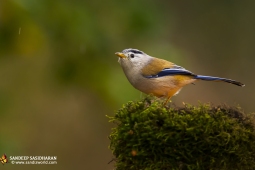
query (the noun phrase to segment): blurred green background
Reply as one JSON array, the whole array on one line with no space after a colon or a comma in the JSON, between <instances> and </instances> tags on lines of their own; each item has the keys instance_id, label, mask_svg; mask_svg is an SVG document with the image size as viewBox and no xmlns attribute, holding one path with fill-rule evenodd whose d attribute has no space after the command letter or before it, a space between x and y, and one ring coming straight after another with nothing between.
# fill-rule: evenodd
<instances>
[{"instance_id":1,"label":"blurred green background","mask_svg":"<svg viewBox=\"0 0 255 170\"><path fill-rule=\"evenodd\" d=\"M117 0L104 1L60 0L0 0L0 131L0 154L5 153L9 156L28 155L28 156L45 155L58 156L58 165L18 165L6 164L3 168L12 169L83 169L94 170L113 169L113 164L107 164L113 157L108 147L109 141L107 137L112 126L104 115L111 115L127 101L141 99L141 93L133 88L125 77L114 53L127 48L137 48L153 56L169 60L198 74L209 75L231 78L245 83L246 87L242 88L225 83L201 82L185 87L177 97L173 97L172 101L179 105L183 102L194 104L200 102L211 102L215 104L227 103L231 105L239 104L247 113L255 110L254 102L255 98L254 91L255 83L254 78L255 46L255 1L229 1L225 0L217 1L157 1L147 0L122 2Z\"/></svg>"}]
</instances>

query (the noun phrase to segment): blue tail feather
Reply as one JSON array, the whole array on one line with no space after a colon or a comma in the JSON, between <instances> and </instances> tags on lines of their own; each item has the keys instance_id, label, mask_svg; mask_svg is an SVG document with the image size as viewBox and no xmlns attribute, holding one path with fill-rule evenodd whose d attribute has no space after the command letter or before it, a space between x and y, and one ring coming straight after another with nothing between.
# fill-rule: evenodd
<instances>
[{"instance_id":1,"label":"blue tail feather","mask_svg":"<svg viewBox=\"0 0 255 170\"><path fill-rule=\"evenodd\" d=\"M218 77L206 76L201 75L198 75L194 76L194 79L196 79L208 81L221 81L233 84L239 86L243 87L246 86L242 83L234 80L223 78Z\"/></svg>"}]
</instances>

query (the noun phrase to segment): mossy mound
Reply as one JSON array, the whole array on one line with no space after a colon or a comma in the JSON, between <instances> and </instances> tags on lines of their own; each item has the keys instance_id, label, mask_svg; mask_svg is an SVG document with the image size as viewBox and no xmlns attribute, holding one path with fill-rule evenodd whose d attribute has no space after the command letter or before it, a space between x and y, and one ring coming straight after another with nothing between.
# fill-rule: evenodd
<instances>
[{"instance_id":1,"label":"mossy mound","mask_svg":"<svg viewBox=\"0 0 255 170\"><path fill-rule=\"evenodd\" d=\"M205 169L203 170L216 169L221 170L225 169L232 170L232 169L241 170L255 169L255 137L254 114L245 114L239 109L226 106L222 106L214 107L209 104L201 104L197 107L186 104L181 108L173 106L172 104L165 106L159 101L152 97L147 97L141 101L135 102L130 102L123 106L113 117L109 117L110 121L117 124L110 135L110 148L116 158L115 165L117 170L173 170L186 169L193 170Z\"/></svg>"}]
</instances>

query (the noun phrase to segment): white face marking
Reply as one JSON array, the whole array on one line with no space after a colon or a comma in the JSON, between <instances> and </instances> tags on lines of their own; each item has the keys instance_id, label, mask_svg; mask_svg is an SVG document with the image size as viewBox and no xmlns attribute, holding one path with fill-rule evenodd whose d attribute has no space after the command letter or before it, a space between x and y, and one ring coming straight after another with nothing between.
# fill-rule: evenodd
<instances>
[{"instance_id":1,"label":"white face marking","mask_svg":"<svg viewBox=\"0 0 255 170\"><path fill-rule=\"evenodd\" d=\"M127 50L123 50L123 54L128 58L119 58L119 64L120 62L123 67L142 67L146 64L148 63L151 58L151 57L144 53L144 52L134 49L125 49Z\"/></svg>"}]
</instances>

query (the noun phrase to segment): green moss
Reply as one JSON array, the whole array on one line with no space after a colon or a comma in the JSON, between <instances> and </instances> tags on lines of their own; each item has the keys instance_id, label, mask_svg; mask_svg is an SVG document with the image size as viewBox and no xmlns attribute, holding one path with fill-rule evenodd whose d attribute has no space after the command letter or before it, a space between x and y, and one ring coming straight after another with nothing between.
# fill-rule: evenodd
<instances>
[{"instance_id":1,"label":"green moss","mask_svg":"<svg viewBox=\"0 0 255 170\"><path fill-rule=\"evenodd\" d=\"M197 107L186 104L182 109L171 104L166 106L163 105L162 102L152 97L147 97L141 101L133 102L129 102L116 112L115 117L109 117L110 121L118 125L113 129L109 137L110 141L110 148L116 158L115 165L117 170L173 170L186 169L191 170L206 169L204 170L215 169L239 169L255 169L255 137L254 114L245 114L239 109L226 106L222 106L214 107L209 104L201 104Z\"/></svg>"}]
</instances>

